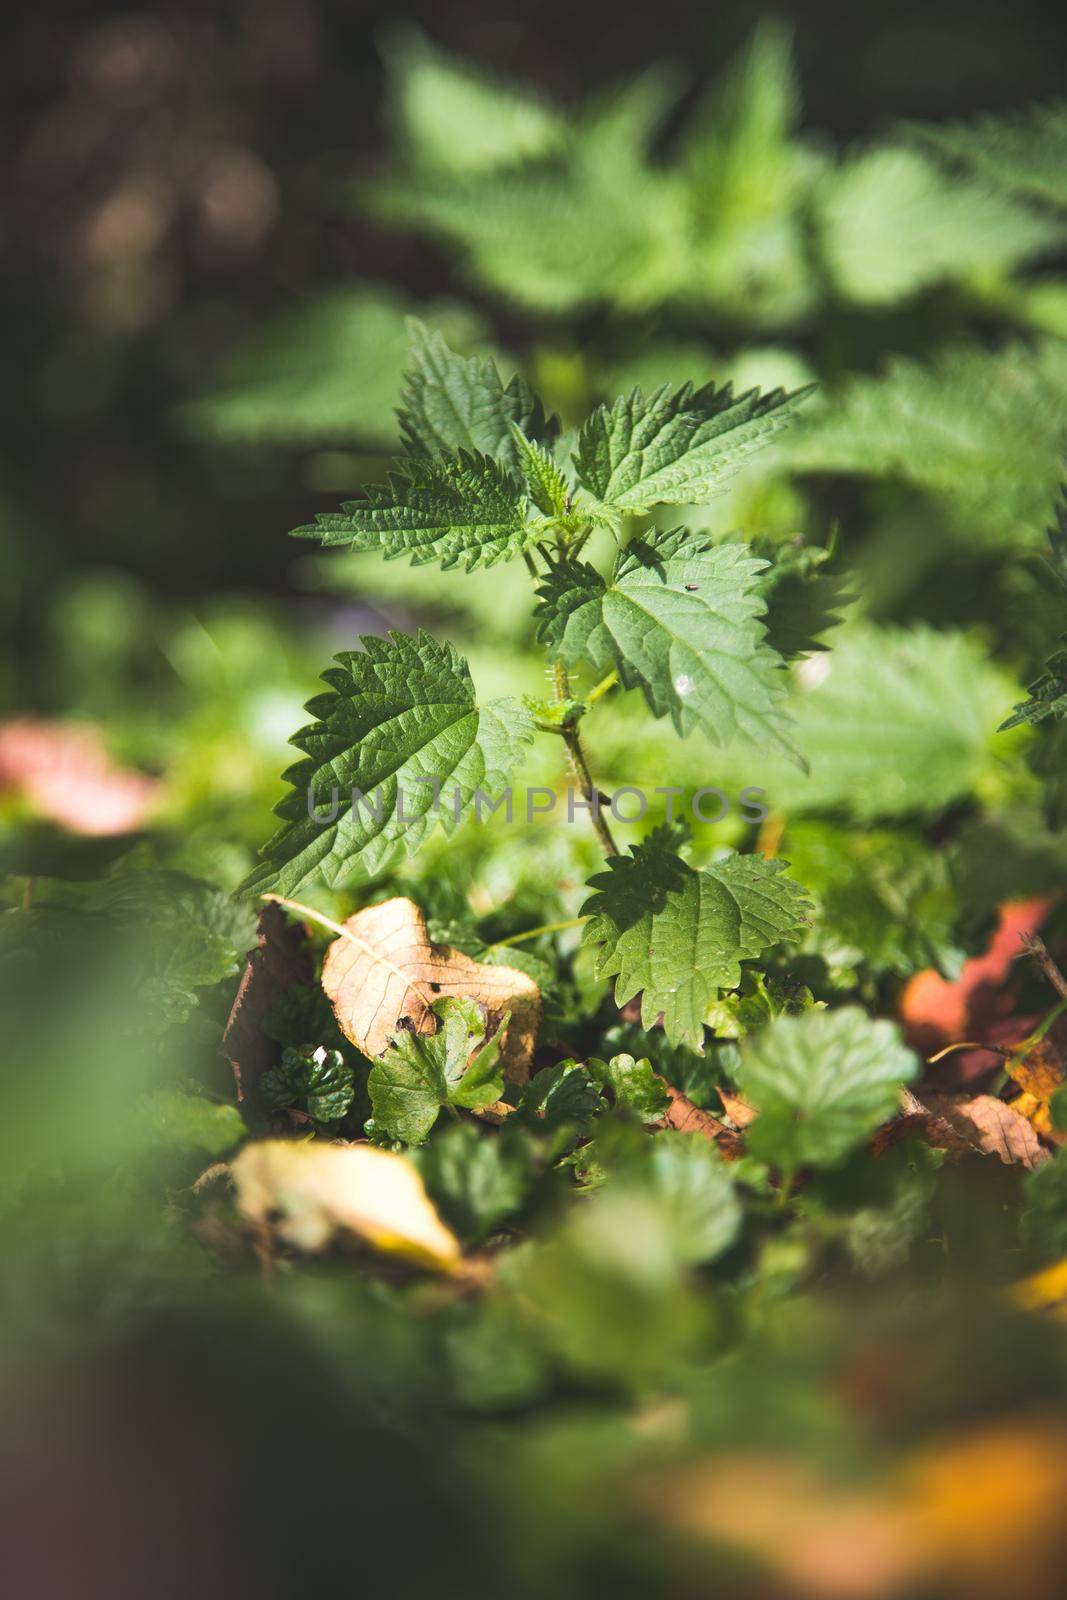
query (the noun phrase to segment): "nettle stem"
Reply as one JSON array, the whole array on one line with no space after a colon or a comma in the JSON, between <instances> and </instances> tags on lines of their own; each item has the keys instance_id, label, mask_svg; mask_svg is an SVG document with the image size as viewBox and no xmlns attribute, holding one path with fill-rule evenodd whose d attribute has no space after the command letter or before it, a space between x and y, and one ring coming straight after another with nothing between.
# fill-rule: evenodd
<instances>
[{"instance_id":1,"label":"nettle stem","mask_svg":"<svg viewBox=\"0 0 1067 1600\"><path fill-rule=\"evenodd\" d=\"M581 743L577 724L572 724L560 730L568 754L569 764L585 801L590 808L590 817L607 857L618 856L620 852L609 825L601 810L601 796L593 781ZM570 694L569 676L565 665L558 659L553 665L554 684L557 701L562 702L568 699Z\"/></svg>"},{"instance_id":2,"label":"nettle stem","mask_svg":"<svg viewBox=\"0 0 1067 1600\"><path fill-rule=\"evenodd\" d=\"M582 926L589 920L588 916L577 916L542 925L494 942L488 948L493 950L513 946L546 935L578 928Z\"/></svg>"},{"instance_id":3,"label":"nettle stem","mask_svg":"<svg viewBox=\"0 0 1067 1600\"><path fill-rule=\"evenodd\" d=\"M584 698L584 703L587 708L592 705L618 683L619 677L617 670L613 670L602 679Z\"/></svg>"}]
</instances>

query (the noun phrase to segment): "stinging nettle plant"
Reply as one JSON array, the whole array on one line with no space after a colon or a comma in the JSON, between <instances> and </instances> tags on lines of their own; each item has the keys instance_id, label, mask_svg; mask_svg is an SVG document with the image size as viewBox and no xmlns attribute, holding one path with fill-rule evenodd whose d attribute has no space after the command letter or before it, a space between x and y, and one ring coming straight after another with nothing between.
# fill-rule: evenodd
<instances>
[{"instance_id":1,"label":"stinging nettle plant","mask_svg":"<svg viewBox=\"0 0 1067 1600\"><path fill-rule=\"evenodd\" d=\"M595 410L579 431L570 476L559 457L560 429L531 388L516 375L505 386L491 360L461 357L418 323L399 416L404 452L387 483L294 532L325 544L469 570L520 557L534 585L534 625L550 664L555 698L541 702L509 698L480 703L465 659L426 634L364 638L323 674L328 690L307 704L314 720L292 739L305 756L284 774L292 789L275 810L283 821L243 892L289 896L310 883L338 889L417 849L438 822L449 832L471 812L478 793L493 795L512 781L536 733L559 739L607 856L607 869L591 878L584 933L602 976L614 977L620 1005L641 991L645 1024L661 1015L671 1040L700 1044L706 1012L719 990L740 983L740 962L800 933L810 906L779 860L737 854L697 871L679 853L681 830L664 825L623 856L602 811L582 741L582 722L596 702L616 687L641 690L650 712L722 746L739 738L803 762L790 741L784 657L768 638L769 565L742 543L716 543L683 527L645 526L626 539L627 520L707 500L730 474L785 427L808 391L733 394L730 385L639 390ZM612 529L618 548L611 570L604 573L582 555L597 528ZM572 693L570 672L582 667L602 676L580 699ZM308 797L337 799L329 821L311 813Z\"/></svg>"}]
</instances>

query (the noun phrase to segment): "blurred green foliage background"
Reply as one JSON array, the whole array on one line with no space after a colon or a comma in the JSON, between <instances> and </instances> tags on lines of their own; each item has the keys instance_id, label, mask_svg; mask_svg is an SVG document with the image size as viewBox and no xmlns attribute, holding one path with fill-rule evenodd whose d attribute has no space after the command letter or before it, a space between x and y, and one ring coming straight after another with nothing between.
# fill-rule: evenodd
<instances>
[{"instance_id":1,"label":"blurred green foliage background","mask_svg":"<svg viewBox=\"0 0 1067 1600\"><path fill-rule=\"evenodd\" d=\"M310 0L221 5L18 8L5 20L0 515L0 701L6 720L61 719L99 730L101 750L71 756L81 782L111 762L152 785L148 825L82 835L10 782L1 802L5 1069L0 1184L12 1549L24 1593L304 1593L339 1577L409 1594L707 1594L709 1539L721 1593L769 1594L834 1578L760 1566L758 1534L738 1540L685 1496L710 1460L740 1495L739 1444L816 1473L808 1501L794 1483L767 1490L769 1547L802 1548L793 1523L856 1483L875 1496L927 1451L992 1429L1028 1481L1067 1484L1060 1443L1039 1431L1062 1404L1065 1348L1057 1326L1022 1315L1005 1286L1065 1248L1062 1154L1031 1184L991 1162L946 1184L914 1154L819 1174L788 1228L768 1212L754 1175L745 1237L724 1230L697 1261L679 1249L675 1182L699 1212L721 1174L646 1171L621 1118L576 1175L591 1190L609 1168L628 1182L585 1209L449 1134L426 1158L427 1182L467 1243L530 1203L536 1238L516 1249L499 1295L482 1302L330 1261L271 1278L199 1213L193 1183L243 1135L218 1043L254 919L228 898L267 834L291 735L322 666L361 633L424 624L461 645L487 692L539 692L523 573L432 573L294 545L287 532L380 475L393 444L408 313L531 374L571 427L594 402L636 382L822 383L805 424L687 523L726 539L742 527L809 600L812 624L852 595L833 659L810 655L793 689L810 778L756 753L713 752L613 700L598 708L594 750L602 782L766 784L795 870L821 912L791 965L820 996L893 1012L910 977L931 966L950 979L985 942L1001 901L1067 889L1062 733L995 732L1062 631L1062 601L1040 559L1067 425L1067 163L1040 159L1028 121L990 143L929 128L1063 96L1067 43L1056 6L794 4L753 26L751 6L411 5L400 27L392 7ZM428 847L417 891L440 928L474 917L491 940L576 911L598 857L581 829L485 830ZM1040 1594L1058 1549L1042 1532L1031 1575L1012 1541L956 1566L945 1511L929 1566L883 1571L873 1594L926 1585ZM550 990L545 1049L648 1048L567 946ZM657 1066L710 1106L722 1061L664 1049ZM732 817L697 847L752 842ZM1048 1000L1027 972L1016 1005L1028 1017ZM398 864L371 892L409 891L415 870ZM549 750L527 780L556 781ZM1063 118L1041 136L1067 148Z\"/></svg>"}]
</instances>

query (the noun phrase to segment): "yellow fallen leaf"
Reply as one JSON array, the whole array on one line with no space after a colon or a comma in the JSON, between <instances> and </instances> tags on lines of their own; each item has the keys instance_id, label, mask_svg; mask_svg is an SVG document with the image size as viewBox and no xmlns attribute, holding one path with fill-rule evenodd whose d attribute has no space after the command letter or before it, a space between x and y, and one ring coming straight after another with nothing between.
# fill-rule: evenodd
<instances>
[{"instance_id":1,"label":"yellow fallen leaf","mask_svg":"<svg viewBox=\"0 0 1067 1600\"><path fill-rule=\"evenodd\" d=\"M1061 1144L1067 1142L1067 1137L1054 1127L1049 1104L1051 1097L1064 1082L1064 1062L1058 1046L1050 1037L1045 1037L1032 1046L1023 1057L1009 1057L1007 1064L1008 1071L1023 1092L1011 1104L1016 1111L1027 1118L1041 1137L1052 1143Z\"/></svg>"},{"instance_id":2,"label":"yellow fallen leaf","mask_svg":"<svg viewBox=\"0 0 1067 1600\"><path fill-rule=\"evenodd\" d=\"M1010 1057L1007 1064L1009 1072L1021 1089L1042 1100L1048 1100L1064 1080L1064 1064L1058 1047L1051 1037L1045 1037L1033 1045L1022 1058Z\"/></svg>"},{"instance_id":3,"label":"yellow fallen leaf","mask_svg":"<svg viewBox=\"0 0 1067 1600\"><path fill-rule=\"evenodd\" d=\"M461 1254L458 1241L437 1215L416 1169L406 1157L368 1145L342 1145L319 1141L264 1140L246 1145L230 1169L236 1186L238 1208L248 1220L262 1224L271 1222L280 1237L297 1248L311 1252L324 1249L337 1231L353 1233L380 1251L446 1271L456 1266Z\"/></svg>"},{"instance_id":4,"label":"yellow fallen leaf","mask_svg":"<svg viewBox=\"0 0 1067 1600\"><path fill-rule=\"evenodd\" d=\"M526 1082L541 1015L541 997L537 982L518 969L479 962L457 950L431 943L421 909L410 899L399 897L371 906L349 918L327 950L321 980L343 1033L371 1059L381 1055L403 1019L408 1018L418 1033L434 1032L437 1021L429 1007L440 996L473 998L485 1008L487 1033L492 1035L505 1012L511 1013L501 1057L506 1080L515 1083Z\"/></svg>"},{"instance_id":5,"label":"yellow fallen leaf","mask_svg":"<svg viewBox=\"0 0 1067 1600\"><path fill-rule=\"evenodd\" d=\"M1011 1297L1022 1309L1040 1311L1064 1306L1067 1301L1067 1256L1058 1261L1019 1281L1010 1289Z\"/></svg>"}]
</instances>

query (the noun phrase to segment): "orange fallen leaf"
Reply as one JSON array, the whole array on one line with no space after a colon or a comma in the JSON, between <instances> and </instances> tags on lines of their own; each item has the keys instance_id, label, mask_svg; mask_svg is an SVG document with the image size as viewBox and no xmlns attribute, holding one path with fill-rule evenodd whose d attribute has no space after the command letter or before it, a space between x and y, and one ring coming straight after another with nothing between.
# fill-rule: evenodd
<instances>
[{"instance_id":1,"label":"orange fallen leaf","mask_svg":"<svg viewBox=\"0 0 1067 1600\"><path fill-rule=\"evenodd\" d=\"M1012 1042L992 1036L991 1025L1006 1018L1012 999L1002 992L1022 949L1021 936L1041 928L1053 903L1047 897L1005 903L999 911L998 924L983 955L965 961L959 977L950 981L932 968L916 973L904 988L899 1009L906 1039L916 1049L927 1055L946 1044L965 1039L988 1038L992 1042ZM976 1069L983 1070L991 1063L988 1051L973 1051L956 1059L955 1065L963 1076ZM1020 1020L1014 1039L1023 1038L1029 1024Z\"/></svg>"},{"instance_id":2,"label":"orange fallen leaf","mask_svg":"<svg viewBox=\"0 0 1067 1600\"><path fill-rule=\"evenodd\" d=\"M1067 1436L1061 1424L1037 1418L1002 1422L924 1449L903 1472L901 1488L911 1533L924 1556L923 1565L948 1584L982 1596L1010 1593L1014 1600L1063 1592L1060 1577L1065 1544L1064 1501L1067 1496Z\"/></svg>"},{"instance_id":3,"label":"orange fallen leaf","mask_svg":"<svg viewBox=\"0 0 1067 1600\"><path fill-rule=\"evenodd\" d=\"M1057 1422L1025 1419L1000 1422L961 1436L933 1442L904 1463L888 1481L859 1488L834 1481L815 1466L778 1455L720 1457L694 1463L659 1480L644 1498L660 1523L744 1552L775 1574L789 1593L828 1597L890 1597L922 1592L1033 1600L1057 1593L1067 1534L1061 1509L1067 1492L1067 1431Z\"/></svg>"}]
</instances>

